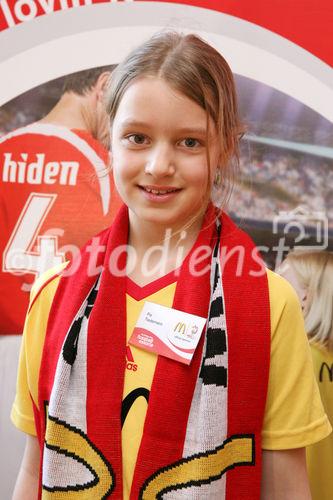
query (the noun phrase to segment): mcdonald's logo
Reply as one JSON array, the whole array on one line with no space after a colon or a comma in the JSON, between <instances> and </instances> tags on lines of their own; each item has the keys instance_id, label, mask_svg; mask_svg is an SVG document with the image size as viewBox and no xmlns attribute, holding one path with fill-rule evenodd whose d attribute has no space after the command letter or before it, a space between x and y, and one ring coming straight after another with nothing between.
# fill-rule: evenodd
<instances>
[{"instance_id":1,"label":"mcdonald's logo","mask_svg":"<svg viewBox=\"0 0 333 500\"><path fill-rule=\"evenodd\" d=\"M56 417L49 415L48 410L48 402L45 406L46 427L44 451L44 458L50 451L55 462L63 471L61 475L55 475L50 484L42 484L42 491L41 496L42 500L53 500L63 498L70 500L89 498L109 498L115 487L115 474L110 464L100 451L82 430ZM50 474L54 473L52 462L49 457L46 467L50 467ZM66 457L71 457L71 468L66 461ZM74 477L76 483L73 485Z\"/></svg>"},{"instance_id":2,"label":"mcdonald's logo","mask_svg":"<svg viewBox=\"0 0 333 500\"><path fill-rule=\"evenodd\" d=\"M139 500L161 499L165 493L174 492L173 498L176 498L176 491L180 490L186 487L190 488L206 484L210 484L214 481L220 478L229 470L241 466L255 466L255 439L253 435L235 435L225 440L221 445L214 449L207 450L206 452L198 453L182 459L158 470L146 480L141 489L139 496ZM189 497L194 498L195 493L189 493ZM215 499L217 495L213 495Z\"/></svg>"},{"instance_id":3,"label":"mcdonald's logo","mask_svg":"<svg viewBox=\"0 0 333 500\"><path fill-rule=\"evenodd\" d=\"M182 322L178 322L174 329L175 333L177 331L180 333L185 334L186 328L186 324Z\"/></svg>"},{"instance_id":4,"label":"mcdonald's logo","mask_svg":"<svg viewBox=\"0 0 333 500\"><path fill-rule=\"evenodd\" d=\"M329 381L332 382L333 382L333 365L332 363L330 367L326 362L323 362L320 369L319 377L319 381L322 382L323 380L324 369L326 368L326 369L328 373Z\"/></svg>"}]
</instances>

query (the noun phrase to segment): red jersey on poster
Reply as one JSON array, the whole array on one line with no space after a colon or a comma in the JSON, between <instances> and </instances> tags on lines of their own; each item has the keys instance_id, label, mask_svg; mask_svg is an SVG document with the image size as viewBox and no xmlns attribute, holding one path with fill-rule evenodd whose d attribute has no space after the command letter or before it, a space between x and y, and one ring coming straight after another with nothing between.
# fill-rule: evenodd
<instances>
[{"instance_id":1,"label":"red jersey on poster","mask_svg":"<svg viewBox=\"0 0 333 500\"><path fill-rule=\"evenodd\" d=\"M69 129L52 125L37 123L15 131L0 139L0 250L2 259L0 277L0 334L21 334L29 298L29 291L34 280L46 269L71 258L77 249L81 247L87 240L110 224L120 203L115 191L109 169L109 152L86 131Z\"/></svg>"}]
</instances>

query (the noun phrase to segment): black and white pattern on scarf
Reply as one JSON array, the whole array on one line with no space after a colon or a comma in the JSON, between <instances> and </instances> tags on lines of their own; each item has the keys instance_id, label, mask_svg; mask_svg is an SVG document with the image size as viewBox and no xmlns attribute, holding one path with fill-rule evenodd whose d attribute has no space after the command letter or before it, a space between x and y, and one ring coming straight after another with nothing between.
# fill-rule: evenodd
<instances>
[{"instance_id":1,"label":"black and white pattern on scarf","mask_svg":"<svg viewBox=\"0 0 333 500\"><path fill-rule=\"evenodd\" d=\"M224 306L222 292L222 285L219 258L219 245L216 244L213 252L211 272L211 298L208 325L206 331L206 342L204 350L204 355L200 372L200 377L204 385L213 385L227 387L227 366L225 366L225 360L227 349L227 344L224 317ZM221 226L218 227L218 238L220 235L220 230Z\"/></svg>"}]
</instances>

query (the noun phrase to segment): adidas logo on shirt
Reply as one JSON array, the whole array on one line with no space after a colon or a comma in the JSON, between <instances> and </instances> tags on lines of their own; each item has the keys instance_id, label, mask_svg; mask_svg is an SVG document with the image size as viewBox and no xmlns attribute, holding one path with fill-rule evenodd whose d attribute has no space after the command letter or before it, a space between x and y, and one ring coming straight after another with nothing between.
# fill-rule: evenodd
<instances>
[{"instance_id":1,"label":"adidas logo on shirt","mask_svg":"<svg viewBox=\"0 0 333 500\"><path fill-rule=\"evenodd\" d=\"M133 371L137 371L138 367L139 366L135 363L133 355L131 349L129 345L127 345L126 350L126 359L127 357L126 369L135 372Z\"/></svg>"}]
</instances>

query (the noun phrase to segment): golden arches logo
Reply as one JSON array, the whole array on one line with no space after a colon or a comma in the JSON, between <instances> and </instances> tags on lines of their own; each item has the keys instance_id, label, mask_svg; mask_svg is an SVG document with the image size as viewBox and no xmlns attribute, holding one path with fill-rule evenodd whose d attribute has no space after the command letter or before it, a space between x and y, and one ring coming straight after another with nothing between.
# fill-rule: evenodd
<instances>
[{"instance_id":1,"label":"golden arches logo","mask_svg":"<svg viewBox=\"0 0 333 500\"><path fill-rule=\"evenodd\" d=\"M241 435L228 438L221 446L203 453L199 453L187 458L181 460L156 472L146 481L141 490L139 500L149 500L162 497L162 495L168 492L192 486L199 486L203 484L208 484L215 480L219 479L228 469L243 465L255 465L254 439L254 435Z\"/></svg>"},{"instance_id":2,"label":"golden arches logo","mask_svg":"<svg viewBox=\"0 0 333 500\"><path fill-rule=\"evenodd\" d=\"M78 466L90 473L92 481L80 483L78 478L78 484L65 484L65 480L61 478L63 484L61 484L50 487L43 484L42 489L42 500L56 500L64 498L71 500L85 500L93 498L104 499L108 498L115 486L115 477L111 466L99 451L82 431L54 417L48 415L48 407L46 406L47 425L45 439L45 447L63 457L68 457L77 462Z\"/></svg>"},{"instance_id":3,"label":"golden arches logo","mask_svg":"<svg viewBox=\"0 0 333 500\"><path fill-rule=\"evenodd\" d=\"M186 324L182 322L178 322L174 329L175 333L177 330L179 334L180 333L185 334L186 328Z\"/></svg>"}]
</instances>

